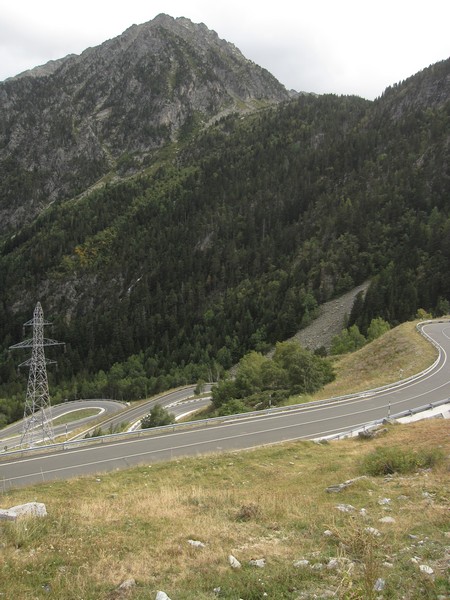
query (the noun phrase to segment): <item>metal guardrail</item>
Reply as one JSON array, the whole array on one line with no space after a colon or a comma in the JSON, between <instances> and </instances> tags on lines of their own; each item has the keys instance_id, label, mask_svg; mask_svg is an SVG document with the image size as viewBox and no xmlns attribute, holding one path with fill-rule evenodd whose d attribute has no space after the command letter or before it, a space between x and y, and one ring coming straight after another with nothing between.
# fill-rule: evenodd
<instances>
[{"instance_id":1,"label":"metal guardrail","mask_svg":"<svg viewBox=\"0 0 450 600\"><path fill-rule=\"evenodd\" d=\"M432 403L411 409L406 410L384 418L375 420L363 426L359 426L334 435L315 438L317 440L325 440L329 441L351 437L361 431L369 431L389 420L397 420L402 418L411 416L448 404L450 405L450 398L446 398Z\"/></svg>"}]
</instances>

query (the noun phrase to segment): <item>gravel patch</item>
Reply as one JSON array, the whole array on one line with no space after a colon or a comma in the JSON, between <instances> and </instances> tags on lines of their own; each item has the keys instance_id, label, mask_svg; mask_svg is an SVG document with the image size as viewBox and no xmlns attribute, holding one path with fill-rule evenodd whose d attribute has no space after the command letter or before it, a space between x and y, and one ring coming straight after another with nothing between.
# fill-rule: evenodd
<instances>
[{"instance_id":1,"label":"gravel patch","mask_svg":"<svg viewBox=\"0 0 450 600\"><path fill-rule=\"evenodd\" d=\"M346 319L350 314L356 297L359 292L366 292L370 284L369 280L338 298L329 301L320 306L319 311L319 316L309 325L295 334L291 339L298 341L303 347L310 350L314 350L323 346L328 350L330 349L332 338L336 335L340 334L345 325Z\"/></svg>"}]
</instances>

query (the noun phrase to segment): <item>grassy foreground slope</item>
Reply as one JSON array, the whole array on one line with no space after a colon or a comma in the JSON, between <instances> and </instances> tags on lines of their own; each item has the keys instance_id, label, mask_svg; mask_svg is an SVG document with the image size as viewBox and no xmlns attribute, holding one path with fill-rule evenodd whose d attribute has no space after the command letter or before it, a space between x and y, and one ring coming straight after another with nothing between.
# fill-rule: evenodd
<instances>
[{"instance_id":1,"label":"grassy foreground slope","mask_svg":"<svg viewBox=\"0 0 450 600\"><path fill-rule=\"evenodd\" d=\"M65 482L46 484L2 495L1 503L4 508L35 499L46 503L49 517L35 521L1 522L2 558L0 569L1 590L7 598L110 599L153 599L161 589L173 600L225 598L232 600L323 598L375 598L374 584L383 579L383 598L438 598L450 593L447 575L450 528L448 509L448 463L444 458L430 470L413 469L412 473L363 477L339 494L325 492L327 487L367 473L361 461L378 447L394 447L399 458L415 447L418 466L422 457L435 452L449 455L450 423L441 419L393 427L379 440L363 441L352 439L321 445L310 442L298 442L239 453L182 460ZM243 564L240 569L232 569L227 559L231 553ZM133 577L136 584L127 591L119 590L120 583ZM340 504L352 505L356 510L346 514L335 508ZM249 560L265 558L265 568L250 565ZM188 540L202 541L205 547L193 547ZM393 517L393 523L379 522L385 516ZM298 560L309 560L307 566L296 566ZM421 571L421 564L432 569L432 574ZM365 517L358 511L366 509Z\"/></svg>"}]
</instances>

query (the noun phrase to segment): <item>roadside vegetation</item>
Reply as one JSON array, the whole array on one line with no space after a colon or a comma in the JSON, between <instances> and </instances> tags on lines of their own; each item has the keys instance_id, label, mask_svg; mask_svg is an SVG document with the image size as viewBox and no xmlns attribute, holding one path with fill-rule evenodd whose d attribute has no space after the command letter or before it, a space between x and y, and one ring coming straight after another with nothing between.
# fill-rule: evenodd
<instances>
[{"instance_id":1,"label":"roadside vegetation","mask_svg":"<svg viewBox=\"0 0 450 600\"><path fill-rule=\"evenodd\" d=\"M165 408L157 404L152 409L146 416L141 419L141 428L144 429L169 425L175 422L175 417Z\"/></svg>"},{"instance_id":2,"label":"roadside vegetation","mask_svg":"<svg viewBox=\"0 0 450 600\"><path fill-rule=\"evenodd\" d=\"M277 343L273 357L268 357L259 352L253 351L247 354L240 360L234 377L224 378L212 389L212 401L215 411L218 416L265 408L281 404L289 397L296 394L310 394L321 388L327 383L333 381L335 376L331 362L303 348L295 341Z\"/></svg>"},{"instance_id":3,"label":"roadside vegetation","mask_svg":"<svg viewBox=\"0 0 450 600\"><path fill-rule=\"evenodd\" d=\"M106 435L110 435L123 432L127 430L130 424L125 421L121 423L116 425L111 424L107 427L103 427L100 425L96 426L87 433L85 434L84 438L86 439L90 438L94 438Z\"/></svg>"},{"instance_id":4,"label":"roadside vegetation","mask_svg":"<svg viewBox=\"0 0 450 600\"><path fill-rule=\"evenodd\" d=\"M381 319L374 319L367 339L356 331L356 326L346 329L333 340L334 355L324 357L307 351L296 342L285 342L278 344L271 358L256 352L251 352L243 357L235 370L235 377L224 378L213 390L211 407L198 412L196 418L228 415L274 407L304 403L309 401L334 397L379 387L416 374L430 366L436 358L438 352L417 330L416 326L419 321L409 321L392 329Z\"/></svg>"}]
</instances>

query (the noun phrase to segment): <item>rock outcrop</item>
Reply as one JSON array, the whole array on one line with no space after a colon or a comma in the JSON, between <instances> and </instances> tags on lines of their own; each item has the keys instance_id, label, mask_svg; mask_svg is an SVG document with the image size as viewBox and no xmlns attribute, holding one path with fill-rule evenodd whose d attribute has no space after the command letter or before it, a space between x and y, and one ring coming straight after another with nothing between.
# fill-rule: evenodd
<instances>
[{"instance_id":1,"label":"rock outcrop","mask_svg":"<svg viewBox=\"0 0 450 600\"><path fill-rule=\"evenodd\" d=\"M0 520L9 520L14 521L21 517L34 517L41 518L47 516L47 513L45 504L37 502L32 502L24 504L15 506L8 509L0 509Z\"/></svg>"}]
</instances>

